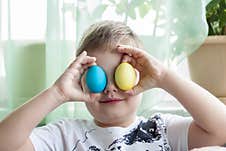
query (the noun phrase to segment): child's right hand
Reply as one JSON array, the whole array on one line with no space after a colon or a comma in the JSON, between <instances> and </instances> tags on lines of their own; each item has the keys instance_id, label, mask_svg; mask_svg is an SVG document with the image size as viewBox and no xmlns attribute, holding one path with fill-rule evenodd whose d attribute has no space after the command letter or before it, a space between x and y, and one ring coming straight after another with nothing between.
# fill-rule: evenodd
<instances>
[{"instance_id":1,"label":"child's right hand","mask_svg":"<svg viewBox=\"0 0 226 151\"><path fill-rule=\"evenodd\" d=\"M89 66L95 65L96 58L94 57L87 56L87 52L85 51L79 55L69 66L56 82L54 83L53 87L59 95L57 96L61 97L58 99L63 102L62 103L69 101L82 101L84 102L93 101L91 98L94 98L93 94L83 92L80 81L81 76L84 72Z\"/></svg>"},{"instance_id":2,"label":"child's right hand","mask_svg":"<svg viewBox=\"0 0 226 151\"><path fill-rule=\"evenodd\" d=\"M138 48L133 47L128 45L119 45L117 48L119 52L124 54L123 57L122 62L127 62L133 65L133 67L139 71L139 73L140 79L138 84L131 90L125 92L131 95L135 95L144 91L150 89L154 87L161 87L160 84L164 78L165 74L167 71L165 67L156 59L143 50Z\"/></svg>"}]
</instances>

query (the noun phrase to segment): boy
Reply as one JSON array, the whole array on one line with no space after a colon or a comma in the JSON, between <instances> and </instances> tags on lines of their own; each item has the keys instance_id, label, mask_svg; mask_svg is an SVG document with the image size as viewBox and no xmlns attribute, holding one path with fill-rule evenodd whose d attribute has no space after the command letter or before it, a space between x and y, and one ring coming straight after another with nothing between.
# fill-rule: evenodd
<instances>
[{"instance_id":1,"label":"boy","mask_svg":"<svg viewBox=\"0 0 226 151\"><path fill-rule=\"evenodd\" d=\"M33 98L27 103L12 113L0 123L0 151L40 151L57 150L61 151L90 150L90 151L131 150L170 151L170 150L183 151L198 147L214 145L223 145L226 141L226 107L215 97L205 90L194 83L186 80L180 77L175 73L166 68L157 60L141 49L141 45L137 37L128 26L120 22L108 21L102 21L91 26L84 34L77 52L77 57L55 83L49 88ZM186 118L174 115L165 114L167 115L156 114L147 119L136 116L136 111L141 101L143 92L154 87L162 88L175 97L186 108L193 118ZM93 121L81 120L64 120L39 128L34 128L47 114L60 105L71 100L85 102L88 110L94 117ZM121 90L115 85L114 78L115 68L122 62L128 62L139 72L139 83L131 90L125 91ZM99 93L90 93L86 86L85 75L87 68L97 64L103 68L107 76L107 85L103 92Z\"/></svg>"}]
</instances>

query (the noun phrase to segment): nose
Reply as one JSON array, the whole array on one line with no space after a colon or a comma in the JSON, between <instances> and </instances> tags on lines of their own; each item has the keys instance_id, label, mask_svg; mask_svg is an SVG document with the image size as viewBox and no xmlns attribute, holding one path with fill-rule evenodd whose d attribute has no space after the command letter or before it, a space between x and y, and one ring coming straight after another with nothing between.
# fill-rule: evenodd
<instances>
[{"instance_id":1,"label":"nose","mask_svg":"<svg viewBox=\"0 0 226 151\"><path fill-rule=\"evenodd\" d=\"M104 93L108 95L109 97L113 97L115 93L119 92L118 91L117 87L112 83L109 82L107 86L104 91Z\"/></svg>"}]
</instances>

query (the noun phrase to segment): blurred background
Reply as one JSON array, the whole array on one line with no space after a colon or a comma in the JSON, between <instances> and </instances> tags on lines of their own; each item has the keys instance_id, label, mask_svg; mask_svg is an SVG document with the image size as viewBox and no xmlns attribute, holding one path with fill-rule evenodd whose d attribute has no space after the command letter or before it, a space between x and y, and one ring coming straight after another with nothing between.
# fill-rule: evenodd
<instances>
[{"instance_id":1,"label":"blurred background","mask_svg":"<svg viewBox=\"0 0 226 151\"><path fill-rule=\"evenodd\" d=\"M186 78L190 78L188 67L187 56L189 55L202 45L208 35L208 25L206 17L207 4L212 0L117 0L19 0L0 0L0 120L14 109L24 103L39 92L52 85L53 83L64 70L67 66L71 59L75 57L76 48L82 34L87 27L96 21L105 20L112 20L123 21L137 33L143 42L146 50L152 55L162 61L165 65L174 70ZM147 116L155 112L166 112L175 113L184 116L190 116L174 98L163 91L159 89L152 89L144 94L143 100L138 112L139 115ZM47 116L40 124L44 124L62 118L69 118L73 117L80 118L91 118L83 103L76 103L70 102L59 107ZM225 4L224 0L213 0L211 9L217 6L226 8Z\"/></svg>"}]
</instances>

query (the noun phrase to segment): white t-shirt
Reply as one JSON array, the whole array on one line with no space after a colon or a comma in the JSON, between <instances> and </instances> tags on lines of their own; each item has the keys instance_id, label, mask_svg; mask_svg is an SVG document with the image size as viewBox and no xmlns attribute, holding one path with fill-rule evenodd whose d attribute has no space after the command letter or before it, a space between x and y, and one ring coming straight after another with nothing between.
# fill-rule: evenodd
<instances>
[{"instance_id":1,"label":"white t-shirt","mask_svg":"<svg viewBox=\"0 0 226 151\"><path fill-rule=\"evenodd\" d=\"M116 150L125 151L183 151L187 151L188 146L187 141L188 133L188 129L192 119L170 114L156 114L148 119L141 117L137 117L135 121L129 126L125 128L119 127L113 127L103 128L98 126L92 121L76 119L68 119L62 120L58 122L34 129L30 137L36 151L118 151Z\"/></svg>"}]
</instances>

